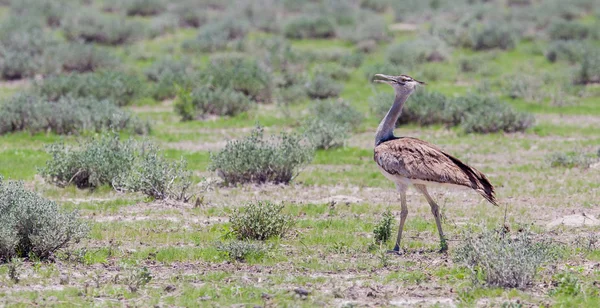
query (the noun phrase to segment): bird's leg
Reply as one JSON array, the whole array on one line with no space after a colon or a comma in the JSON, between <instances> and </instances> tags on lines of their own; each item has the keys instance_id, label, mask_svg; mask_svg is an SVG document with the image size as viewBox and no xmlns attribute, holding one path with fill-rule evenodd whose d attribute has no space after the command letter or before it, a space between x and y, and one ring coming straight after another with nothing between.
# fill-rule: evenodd
<instances>
[{"instance_id":1,"label":"bird's leg","mask_svg":"<svg viewBox=\"0 0 600 308\"><path fill-rule=\"evenodd\" d=\"M447 242L442 229L440 213L439 212L439 207L429 194L427 190L425 185L418 184L414 185L425 197L430 205L432 214L435 218L436 223L440 238L440 248L441 246L440 252L444 252L448 250Z\"/></svg>"},{"instance_id":2,"label":"bird's leg","mask_svg":"<svg viewBox=\"0 0 600 308\"><path fill-rule=\"evenodd\" d=\"M406 193L407 187L403 185L398 185L397 183L397 189L400 194L401 202L401 208L400 221L397 238L393 252L398 253L400 252L400 243L402 236L403 229L405 221L408 215L408 210L406 200Z\"/></svg>"}]
</instances>

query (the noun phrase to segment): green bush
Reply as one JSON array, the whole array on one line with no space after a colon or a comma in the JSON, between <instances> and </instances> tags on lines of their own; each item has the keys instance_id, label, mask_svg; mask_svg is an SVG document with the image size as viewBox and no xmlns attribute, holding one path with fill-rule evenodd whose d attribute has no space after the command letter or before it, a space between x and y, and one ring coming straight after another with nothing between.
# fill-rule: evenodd
<instances>
[{"instance_id":1,"label":"green bush","mask_svg":"<svg viewBox=\"0 0 600 308\"><path fill-rule=\"evenodd\" d=\"M359 52L354 52L356 53L347 54L343 56L339 59L339 61L342 66L349 67L357 68L360 67L364 60L364 54Z\"/></svg>"},{"instance_id":2,"label":"green bush","mask_svg":"<svg viewBox=\"0 0 600 308\"><path fill-rule=\"evenodd\" d=\"M310 98L319 99L323 99L333 97L337 97L340 93L342 89L342 85L336 82L336 81L326 74L321 73L317 73L307 84L306 89L307 93Z\"/></svg>"},{"instance_id":3,"label":"green bush","mask_svg":"<svg viewBox=\"0 0 600 308\"><path fill-rule=\"evenodd\" d=\"M516 132L522 132L534 124L534 119L532 115L527 113L518 112L508 104L500 101L496 98L488 96L474 95L468 95L460 98L451 105L452 114L456 122L460 119L461 126L466 133L484 133L505 132L509 133Z\"/></svg>"},{"instance_id":4,"label":"green bush","mask_svg":"<svg viewBox=\"0 0 600 308\"><path fill-rule=\"evenodd\" d=\"M50 181L61 187L73 184L80 188L94 188L104 185L110 185L118 191L130 191L141 192L156 199L172 199L187 202L190 198L188 191L191 185L191 173L186 170L186 161L170 162L164 157L156 146L148 142L139 142L132 139L122 141L117 133L103 133L98 137L84 140L78 147L67 146L62 141L51 145L46 150L51 157L44 168L40 169L40 174Z\"/></svg>"},{"instance_id":5,"label":"green bush","mask_svg":"<svg viewBox=\"0 0 600 308\"><path fill-rule=\"evenodd\" d=\"M57 203L44 198L24 188L22 182L4 181L0 176L0 262L7 262L14 258L33 258L46 259L52 256L57 250L65 248L70 244L78 241L87 235L88 229L84 222L80 221L76 212L70 212L62 211Z\"/></svg>"},{"instance_id":6,"label":"green bush","mask_svg":"<svg viewBox=\"0 0 600 308\"><path fill-rule=\"evenodd\" d=\"M577 70L576 70L574 82L578 84L583 84L600 83L600 50L597 48L589 48L584 50L584 54Z\"/></svg>"},{"instance_id":7,"label":"green bush","mask_svg":"<svg viewBox=\"0 0 600 308\"><path fill-rule=\"evenodd\" d=\"M474 280L493 287L512 288L524 289L531 286L540 266L553 258L552 243L548 240L535 241L532 234L528 231L523 231L514 236L493 230L488 230L481 233L470 232L465 234L463 245L456 250L455 261L463 264L471 270Z\"/></svg>"},{"instance_id":8,"label":"green bush","mask_svg":"<svg viewBox=\"0 0 600 308\"><path fill-rule=\"evenodd\" d=\"M43 20L46 25L53 27L59 26L62 20L65 16L67 12L74 9L72 4L64 1L46 0L20 0L11 2L11 13L19 17L17 18L30 19Z\"/></svg>"},{"instance_id":9,"label":"green bush","mask_svg":"<svg viewBox=\"0 0 600 308\"><path fill-rule=\"evenodd\" d=\"M593 37L594 36L599 33L594 27L594 25L587 25L578 21L574 21L562 20L558 19L551 24L548 29L548 33L549 37L553 40L581 40Z\"/></svg>"},{"instance_id":10,"label":"green bush","mask_svg":"<svg viewBox=\"0 0 600 308\"><path fill-rule=\"evenodd\" d=\"M391 1L387 0L361 0L359 5L363 8L372 10L379 13L383 13L389 6Z\"/></svg>"},{"instance_id":11,"label":"green bush","mask_svg":"<svg viewBox=\"0 0 600 308\"><path fill-rule=\"evenodd\" d=\"M71 41L76 41L93 42L108 45L118 45L130 43L139 37L143 33L142 28L142 24L129 21L123 18L104 15L94 10L85 9L76 12L67 18L62 26L64 32L67 39Z\"/></svg>"},{"instance_id":12,"label":"green bush","mask_svg":"<svg viewBox=\"0 0 600 308\"><path fill-rule=\"evenodd\" d=\"M544 82L541 78L531 75L519 74L514 75L503 79L505 82L503 86L503 90L510 98L515 99L520 98L529 101L541 102L544 98L544 92L542 91L542 87Z\"/></svg>"},{"instance_id":13,"label":"green bush","mask_svg":"<svg viewBox=\"0 0 600 308\"><path fill-rule=\"evenodd\" d=\"M56 75L47 78L35 85L34 91L49 100L54 101L66 96L70 96L75 98L84 97L91 97L100 100L108 100L119 106L127 105L144 94L144 84L138 76L124 73L117 71L97 71L99 72L80 74Z\"/></svg>"},{"instance_id":14,"label":"green bush","mask_svg":"<svg viewBox=\"0 0 600 308\"><path fill-rule=\"evenodd\" d=\"M129 0L125 1L126 11L127 16L133 16L137 15L142 16L147 16L156 15L166 10L166 4L161 0Z\"/></svg>"},{"instance_id":15,"label":"green bush","mask_svg":"<svg viewBox=\"0 0 600 308\"><path fill-rule=\"evenodd\" d=\"M215 22L209 22L201 27L196 38L192 40L185 41L182 46L184 50L192 51L211 52L225 49L229 45L245 38L248 32L249 26L246 20L240 19L233 17L227 17Z\"/></svg>"},{"instance_id":16,"label":"green bush","mask_svg":"<svg viewBox=\"0 0 600 308\"><path fill-rule=\"evenodd\" d=\"M221 54L210 58L210 62L207 68L201 73L205 80L214 86L225 87L230 87L238 91L243 93L255 101L260 102L270 102L272 97L273 78L270 70L256 59L238 54Z\"/></svg>"},{"instance_id":17,"label":"green bush","mask_svg":"<svg viewBox=\"0 0 600 308\"><path fill-rule=\"evenodd\" d=\"M572 63L578 62L582 60L586 49L591 47L586 46L586 44L580 41L574 40L567 41L563 40L557 40L550 43L545 53L546 58L551 62L562 60L568 61Z\"/></svg>"},{"instance_id":18,"label":"green bush","mask_svg":"<svg viewBox=\"0 0 600 308\"><path fill-rule=\"evenodd\" d=\"M482 26L471 27L470 35L471 39L471 45L474 50L485 50L497 48L505 50L512 49L516 46L517 39L515 30L506 23L495 23L488 23Z\"/></svg>"},{"instance_id":19,"label":"green bush","mask_svg":"<svg viewBox=\"0 0 600 308\"><path fill-rule=\"evenodd\" d=\"M388 208L383 214L380 220L376 225L373 232L374 234L374 239L375 243L379 244L381 243L385 243L391 238L393 225L394 225L395 219L393 215Z\"/></svg>"},{"instance_id":20,"label":"green bush","mask_svg":"<svg viewBox=\"0 0 600 308\"><path fill-rule=\"evenodd\" d=\"M434 37L425 37L399 43L390 46L387 51L387 58L391 63L410 67L421 63L443 61L447 59L449 55L448 47L446 45L441 39Z\"/></svg>"},{"instance_id":21,"label":"green bush","mask_svg":"<svg viewBox=\"0 0 600 308\"><path fill-rule=\"evenodd\" d=\"M47 50L53 43L53 42L44 31L40 24L29 20L22 20L17 17L12 17L0 24L0 78L10 80L31 77L40 72L43 66L44 57Z\"/></svg>"},{"instance_id":22,"label":"green bush","mask_svg":"<svg viewBox=\"0 0 600 308\"><path fill-rule=\"evenodd\" d=\"M308 119L304 123L303 130L308 139L316 149L327 149L342 146L352 130L357 129L363 119L363 115L347 102L340 100L318 101L310 107Z\"/></svg>"},{"instance_id":23,"label":"green bush","mask_svg":"<svg viewBox=\"0 0 600 308\"><path fill-rule=\"evenodd\" d=\"M329 77L334 80L343 81L348 80L350 77L351 71L339 64L335 63L326 63L318 66L315 70L315 75L324 75Z\"/></svg>"},{"instance_id":24,"label":"green bush","mask_svg":"<svg viewBox=\"0 0 600 308\"><path fill-rule=\"evenodd\" d=\"M198 28L202 26L208 21L208 17L205 10L198 8L191 0L186 2L180 3L175 4L171 11L175 15L179 21L180 26L187 27Z\"/></svg>"},{"instance_id":25,"label":"green bush","mask_svg":"<svg viewBox=\"0 0 600 308\"><path fill-rule=\"evenodd\" d=\"M192 67L191 62L187 59L176 59L167 57L152 64L145 72L147 78L154 83L152 91L152 95L155 99L160 100L175 97L177 90L177 85L183 86L186 85L190 77L190 68Z\"/></svg>"},{"instance_id":26,"label":"green bush","mask_svg":"<svg viewBox=\"0 0 600 308\"><path fill-rule=\"evenodd\" d=\"M240 261L244 261L252 257L260 257L269 249L263 242L243 241L236 240L225 243L219 242L216 243L216 249L219 251L224 253L229 258L233 260Z\"/></svg>"},{"instance_id":27,"label":"green bush","mask_svg":"<svg viewBox=\"0 0 600 308\"><path fill-rule=\"evenodd\" d=\"M52 63L47 63L46 66L50 71L59 72L78 72L80 73L96 71L101 69L112 68L118 64L118 59L108 51L91 44L75 43L71 43L69 44L62 44L48 52L52 54L48 58L52 59ZM57 65L57 67L53 69L48 67L48 65Z\"/></svg>"},{"instance_id":28,"label":"green bush","mask_svg":"<svg viewBox=\"0 0 600 308\"><path fill-rule=\"evenodd\" d=\"M322 15L318 16L302 15L291 20L285 24L284 29L285 37L293 39L323 38L330 38L335 36L335 23L327 17Z\"/></svg>"},{"instance_id":29,"label":"green bush","mask_svg":"<svg viewBox=\"0 0 600 308\"><path fill-rule=\"evenodd\" d=\"M390 37L388 26L384 20L379 15L373 14L367 14L358 21L354 25L345 27L340 29L339 34L340 38L356 43L367 41L382 42L387 41Z\"/></svg>"},{"instance_id":30,"label":"green bush","mask_svg":"<svg viewBox=\"0 0 600 308\"><path fill-rule=\"evenodd\" d=\"M36 95L24 94L17 94L8 101L0 105L0 134L19 131L27 131L33 133L51 131L58 134L76 134L88 131L99 131L109 128L129 131L143 135L149 131L148 123L143 122L129 112L119 108L111 102L106 100L98 100L94 98L81 98L63 97L55 101L49 101Z\"/></svg>"},{"instance_id":31,"label":"green bush","mask_svg":"<svg viewBox=\"0 0 600 308\"><path fill-rule=\"evenodd\" d=\"M255 201L247 204L240 209L235 209L230 216L231 229L233 234L240 240L259 240L263 241L275 237L283 237L285 233L289 231L294 222L292 216L281 213L284 207L283 203L278 205L268 201Z\"/></svg>"},{"instance_id":32,"label":"green bush","mask_svg":"<svg viewBox=\"0 0 600 308\"><path fill-rule=\"evenodd\" d=\"M219 176L227 183L232 184L253 182L258 183L288 183L298 174L299 169L311 161L314 153L311 147L303 143L299 136L282 133L278 138L272 137L266 140L262 128L257 127L250 135L244 138L228 142L224 149L216 153L211 153L210 171L217 171Z\"/></svg>"},{"instance_id":33,"label":"green bush","mask_svg":"<svg viewBox=\"0 0 600 308\"><path fill-rule=\"evenodd\" d=\"M591 155L584 153L572 151L570 152L555 152L549 155L547 158L551 167L560 167L571 168L576 167L586 169L590 167L592 163L594 163L596 159Z\"/></svg>"},{"instance_id":34,"label":"green bush","mask_svg":"<svg viewBox=\"0 0 600 308\"><path fill-rule=\"evenodd\" d=\"M209 85L204 85L194 88L190 93L183 90L180 92L175 103L175 110L181 116L183 120L189 120L200 119L208 115L233 116L246 111L253 107L254 103L244 94L228 87L213 87Z\"/></svg>"}]
</instances>

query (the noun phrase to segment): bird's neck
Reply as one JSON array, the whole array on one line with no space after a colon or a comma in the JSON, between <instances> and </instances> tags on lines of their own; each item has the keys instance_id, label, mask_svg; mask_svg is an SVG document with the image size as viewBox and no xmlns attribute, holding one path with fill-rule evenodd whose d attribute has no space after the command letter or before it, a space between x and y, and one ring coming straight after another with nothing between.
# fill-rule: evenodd
<instances>
[{"instance_id":1,"label":"bird's neck","mask_svg":"<svg viewBox=\"0 0 600 308\"><path fill-rule=\"evenodd\" d=\"M394 129L397 121L402 111L405 101L407 100L411 93L396 93L395 99L393 104L386 115L380 123L376 132L375 145L376 146L384 142L395 138L393 134Z\"/></svg>"}]
</instances>

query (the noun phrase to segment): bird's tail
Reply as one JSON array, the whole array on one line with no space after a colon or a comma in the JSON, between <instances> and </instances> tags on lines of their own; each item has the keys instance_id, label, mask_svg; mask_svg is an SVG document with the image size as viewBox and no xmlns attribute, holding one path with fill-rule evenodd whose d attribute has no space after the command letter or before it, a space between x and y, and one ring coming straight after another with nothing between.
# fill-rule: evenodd
<instances>
[{"instance_id":1,"label":"bird's tail","mask_svg":"<svg viewBox=\"0 0 600 308\"><path fill-rule=\"evenodd\" d=\"M498 206L499 205L495 195L495 190L493 186L484 174L476 169L465 164L450 155L446 154L456 165L460 167L463 172L469 177L470 183L471 188L475 190L479 193L488 201L494 205Z\"/></svg>"}]
</instances>

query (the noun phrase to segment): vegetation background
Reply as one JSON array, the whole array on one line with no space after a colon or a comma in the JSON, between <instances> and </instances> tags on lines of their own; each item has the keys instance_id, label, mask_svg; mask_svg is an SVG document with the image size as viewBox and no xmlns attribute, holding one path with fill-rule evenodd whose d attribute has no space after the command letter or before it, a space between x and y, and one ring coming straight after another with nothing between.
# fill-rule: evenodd
<instances>
[{"instance_id":1,"label":"vegetation background","mask_svg":"<svg viewBox=\"0 0 600 308\"><path fill-rule=\"evenodd\" d=\"M0 0L0 306L345 306L598 306L600 246L600 2L592 0L478 0L428 1L406 0ZM390 88L371 83L375 73L407 74L428 83L408 100L395 134L430 141L486 173L497 188L501 207L495 208L471 191L434 191L442 209L450 250L446 255L437 252L437 231L425 199L409 191L410 214L407 222L403 256L389 255L400 207L392 184L381 175L372 160L374 130L394 99Z\"/></svg>"}]
</instances>

